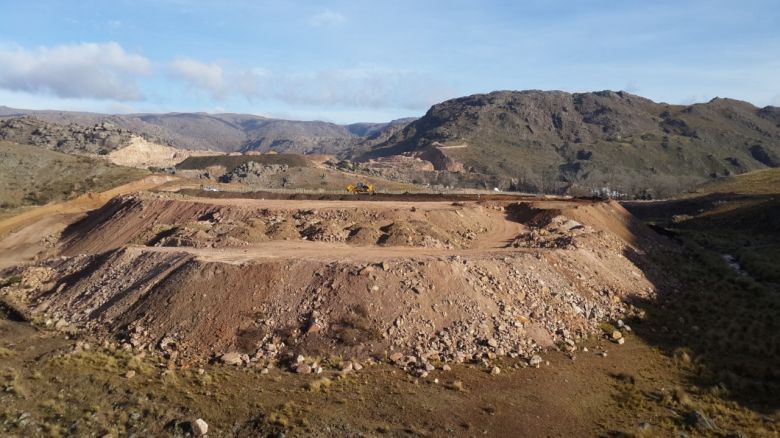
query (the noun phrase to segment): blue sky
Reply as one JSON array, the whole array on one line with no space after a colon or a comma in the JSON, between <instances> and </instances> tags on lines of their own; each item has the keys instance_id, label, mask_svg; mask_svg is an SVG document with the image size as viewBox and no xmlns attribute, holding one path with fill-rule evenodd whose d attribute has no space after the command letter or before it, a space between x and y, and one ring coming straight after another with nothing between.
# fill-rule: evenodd
<instances>
[{"instance_id":1,"label":"blue sky","mask_svg":"<svg viewBox=\"0 0 780 438\"><path fill-rule=\"evenodd\" d=\"M457 96L503 89L555 89L568 91L623 90L669 103L691 103L719 96L743 99L759 106L780 105L780 4L776 1L598 1L460 1L259 1L237 0L214 1L176 0L132 1L34 1L0 0L0 106L115 112L158 112L181 111L240 112L295 119L315 119L339 122L380 121L423 114L431 104Z\"/></svg>"}]
</instances>

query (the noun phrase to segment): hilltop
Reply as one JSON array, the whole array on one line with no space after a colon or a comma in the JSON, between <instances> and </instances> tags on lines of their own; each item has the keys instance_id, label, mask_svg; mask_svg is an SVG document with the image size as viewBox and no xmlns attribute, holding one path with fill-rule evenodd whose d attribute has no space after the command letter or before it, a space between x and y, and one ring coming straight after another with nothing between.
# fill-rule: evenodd
<instances>
[{"instance_id":1,"label":"hilltop","mask_svg":"<svg viewBox=\"0 0 780 438\"><path fill-rule=\"evenodd\" d=\"M505 186L531 191L553 191L580 187L593 190L607 187L621 195L656 197L677 194L712 179L780 165L780 107L757 108L747 102L717 98L705 103L678 105L659 103L629 93L608 91L585 93L533 91L501 91L452 99L433 106L425 115L371 150L361 151L357 158L362 160L399 154L422 155L435 151L448 156L447 163L462 163L468 171L503 177Z\"/></svg>"}]
</instances>

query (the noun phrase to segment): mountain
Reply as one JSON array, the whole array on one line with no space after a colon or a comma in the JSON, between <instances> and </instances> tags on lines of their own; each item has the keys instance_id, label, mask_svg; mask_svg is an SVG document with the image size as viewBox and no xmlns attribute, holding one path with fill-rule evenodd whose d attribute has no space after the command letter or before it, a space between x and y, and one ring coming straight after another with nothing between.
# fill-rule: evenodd
<instances>
[{"instance_id":1,"label":"mountain","mask_svg":"<svg viewBox=\"0 0 780 438\"><path fill-rule=\"evenodd\" d=\"M452 99L433 106L423 117L410 123L386 141L356 156L360 160L402 154L420 156L439 154L447 159L432 160L438 168L453 167L454 162L468 170L503 178L505 185L525 190L561 191L567 188L574 193L578 187L587 192L608 187L611 191L632 196L666 196L684 191L710 179L780 165L780 110L776 107L757 108L747 102L717 98L705 103L678 105L659 103L629 93L608 91L584 93L533 90L529 91L501 91Z\"/></svg>"},{"instance_id":2,"label":"mountain","mask_svg":"<svg viewBox=\"0 0 780 438\"><path fill-rule=\"evenodd\" d=\"M394 133L396 131L415 120L417 118L404 118L393 120L387 123L357 123L346 125L347 129L353 134L362 137L370 138L378 136L389 131Z\"/></svg>"},{"instance_id":3,"label":"mountain","mask_svg":"<svg viewBox=\"0 0 780 438\"><path fill-rule=\"evenodd\" d=\"M262 152L339 154L344 153L359 145L366 147L387 139L386 131L395 132L399 127L413 119L406 119L385 123L342 125L318 121L291 121L244 114L169 113L163 114L135 114L121 115L43 110L22 110L0 106L0 119L14 119L22 117L31 117L50 124L63 125L78 125L86 127L107 125L118 129L131 132L158 143L183 149L240 152L257 151ZM0 138L2 138L2 126L0 126Z\"/></svg>"},{"instance_id":4,"label":"mountain","mask_svg":"<svg viewBox=\"0 0 780 438\"><path fill-rule=\"evenodd\" d=\"M526 191L565 192L581 195L608 192L614 196L658 198L678 194L717 178L780 165L780 107L758 108L744 101L717 98L705 103L682 105L661 104L629 93L607 91L584 93L533 90L529 91L500 91L457 98L434 105L420 119L401 119L386 123L359 123L344 125L318 121L291 121L244 114L177 113L113 115L76 112L19 110L0 106L0 139L36 145L63 152L107 153L127 145L132 134L142 136L148 141L183 149L231 152L270 152L310 154L332 154L360 161L403 154L431 162L434 168L483 180L482 185Z\"/></svg>"}]
</instances>

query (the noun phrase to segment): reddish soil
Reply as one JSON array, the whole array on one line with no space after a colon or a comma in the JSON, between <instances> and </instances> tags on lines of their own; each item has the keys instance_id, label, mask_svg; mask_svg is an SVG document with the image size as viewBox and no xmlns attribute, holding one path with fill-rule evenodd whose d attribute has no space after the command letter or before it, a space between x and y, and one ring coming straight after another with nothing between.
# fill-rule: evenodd
<instances>
[{"instance_id":1,"label":"reddish soil","mask_svg":"<svg viewBox=\"0 0 780 438\"><path fill-rule=\"evenodd\" d=\"M161 349L180 362L200 361L229 352L242 353L245 364L258 366L296 354L389 357L412 368L424 366L427 360L460 361L500 356L527 357L556 343L572 349L582 339L599 331L599 321L619 318L634 312L625 299L651 296L655 290L634 262L642 257L634 245L640 239L644 248L652 247L655 236L641 227L616 203L565 200L503 201L497 199L474 201L430 201L438 196L396 200L282 200L199 198L168 194L141 194L118 197L65 230L56 249L63 255L15 271L22 279L16 295L34 314L61 326L79 327L116 337L138 348ZM360 239L349 238L365 229Z\"/></svg>"}]
</instances>

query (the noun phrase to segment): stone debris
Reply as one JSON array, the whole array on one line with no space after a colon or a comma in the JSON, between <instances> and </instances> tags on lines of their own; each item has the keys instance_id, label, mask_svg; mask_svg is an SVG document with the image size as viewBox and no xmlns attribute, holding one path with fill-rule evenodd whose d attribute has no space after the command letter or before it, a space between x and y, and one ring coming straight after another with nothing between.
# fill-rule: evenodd
<instances>
[{"instance_id":1,"label":"stone debris","mask_svg":"<svg viewBox=\"0 0 780 438\"><path fill-rule=\"evenodd\" d=\"M229 352L224 354L220 358L221 362L227 365L242 365L244 362L244 358L242 354L237 352Z\"/></svg>"},{"instance_id":2,"label":"stone debris","mask_svg":"<svg viewBox=\"0 0 780 438\"><path fill-rule=\"evenodd\" d=\"M640 315L625 297L651 297L655 286L638 272L636 263L624 256L629 245L612 233L591 228L554 210L540 210L518 204L494 207L472 204L437 212L425 223L425 208L419 206L413 219L400 221L397 210L310 208L274 209L186 202L169 194L140 194L114 197L97 216L110 218L96 229L93 225L68 248L75 253L108 244L118 248L101 254L56 257L7 273L25 279L24 285L6 287L9 293L23 294L33 314L57 328L72 328L104 334L108 326L124 350L161 351L170 364L198 363L215 357L223 364L266 370L270 365L301 373L318 373L324 367L305 356L326 347L329 353L350 358L343 371L360 371L370 358L388 360L415 376L424 377L448 363L495 363L503 357L522 359L534 368L542 365L541 352L554 348L573 354L582 340L602 332L601 323L615 320L619 329L606 336L618 343L629 329L623 321ZM361 245L441 248L435 252L417 251L385 261L351 256L284 257L244 262L243 255L229 252L261 241L305 238L349 243L357 227L374 227L379 232ZM445 248L468 248L475 242L455 232L474 233L477 241L490 231L487 226L525 208L521 237L531 235L541 239L527 250L506 248L493 252L448 252ZM134 235L131 245L114 240L121 230ZM563 247L542 242L563 237L575 239ZM122 325L113 315L133 315ZM64 289L57 279L72 278ZM602 203L610 208L621 208L618 204ZM331 230L321 234L311 227ZM206 320L213 329L202 330ZM196 248L211 248L192 255ZM88 240L101 233L101 241Z\"/></svg>"},{"instance_id":3,"label":"stone debris","mask_svg":"<svg viewBox=\"0 0 780 438\"><path fill-rule=\"evenodd\" d=\"M192 424L192 429L195 436L204 436L208 434L208 426L207 422L200 418L197 418Z\"/></svg>"}]
</instances>

